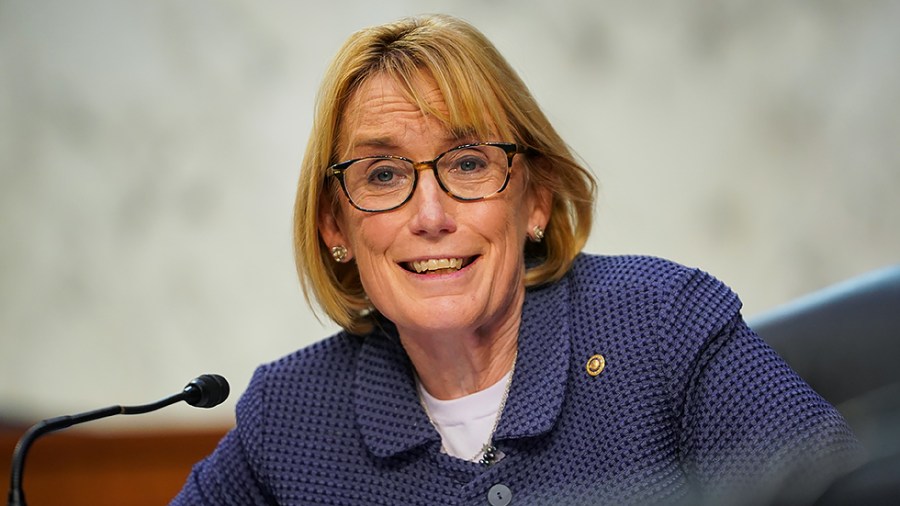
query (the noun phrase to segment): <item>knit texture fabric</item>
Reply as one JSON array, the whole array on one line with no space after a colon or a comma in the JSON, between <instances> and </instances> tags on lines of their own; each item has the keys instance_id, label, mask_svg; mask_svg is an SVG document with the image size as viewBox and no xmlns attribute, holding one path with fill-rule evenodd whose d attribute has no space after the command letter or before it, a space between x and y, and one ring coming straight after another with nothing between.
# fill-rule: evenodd
<instances>
[{"instance_id":1,"label":"knit texture fabric","mask_svg":"<svg viewBox=\"0 0 900 506\"><path fill-rule=\"evenodd\" d=\"M493 441L504 456L489 468L440 453L440 438L418 403L412 366L390 324L364 337L340 333L258 369L237 406L237 424L208 458L197 464L174 505L430 505L503 504L488 501L493 485L504 484L512 494L512 504L763 504L778 500L794 504L815 496L833 477L855 464L859 446L838 412L814 392L742 321L739 300L725 285L703 272L651 257L581 255L561 282L527 291L520 330L518 359L508 399ZM602 353L607 366L599 376L588 375L585 366L590 356Z\"/></svg>"}]
</instances>

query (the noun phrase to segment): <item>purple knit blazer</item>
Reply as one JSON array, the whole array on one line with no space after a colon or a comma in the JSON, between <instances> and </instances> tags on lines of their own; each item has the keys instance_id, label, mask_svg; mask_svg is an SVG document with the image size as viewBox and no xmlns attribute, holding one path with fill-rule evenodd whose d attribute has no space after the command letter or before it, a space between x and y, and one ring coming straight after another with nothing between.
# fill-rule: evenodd
<instances>
[{"instance_id":1,"label":"purple knit blazer","mask_svg":"<svg viewBox=\"0 0 900 506\"><path fill-rule=\"evenodd\" d=\"M527 291L520 330L518 360L508 399L493 441L503 456L489 468L442 454L440 439L419 404L411 364L389 322L365 337L342 332L258 369L237 406L237 423L210 456L196 465L173 505L359 505L654 504L799 503L815 496L832 478L855 464L859 445L840 415L802 380L741 319L739 298L722 283L701 271L652 257L580 255L562 281ZM595 353L604 356L607 367L596 377L587 373L586 364Z\"/></svg>"}]
</instances>

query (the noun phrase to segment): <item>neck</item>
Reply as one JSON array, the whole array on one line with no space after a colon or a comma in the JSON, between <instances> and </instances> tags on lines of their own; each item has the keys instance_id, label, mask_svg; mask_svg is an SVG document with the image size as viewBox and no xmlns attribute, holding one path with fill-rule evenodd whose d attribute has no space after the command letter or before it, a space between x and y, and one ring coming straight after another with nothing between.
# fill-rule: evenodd
<instances>
[{"instance_id":1,"label":"neck","mask_svg":"<svg viewBox=\"0 0 900 506\"><path fill-rule=\"evenodd\" d=\"M398 329L400 340L411 360L422 385L433 397L443 400L454 399L480 391L496 383L511 370L516 357L522 298L512 305L518 310L511 312L515 316L487 327L467 331L453 330L414 332L407 329Z\"/></svg>"}]
</instances>

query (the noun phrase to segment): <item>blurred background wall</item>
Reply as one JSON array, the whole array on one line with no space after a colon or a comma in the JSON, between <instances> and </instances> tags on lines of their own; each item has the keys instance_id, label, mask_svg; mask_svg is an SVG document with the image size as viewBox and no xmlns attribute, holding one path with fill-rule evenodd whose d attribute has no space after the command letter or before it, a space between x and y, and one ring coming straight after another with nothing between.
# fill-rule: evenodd
<instances>
[{"instance_id":1,"label":"blurred background wall","mask_svg":"<svg viewBox=\"0 0 900 506\"><path fill-rule=\"evenodd\" d=\"M339 2L204 0L123 1L119 0L0 0L0 419L26 421L108 405L145 403L179 390L198 373L217 372L230 378L236 399L256 366L333 333L334 326L318 321L301 296L292 261L290 222L294 186L309 129L314 95L328 60L353 30L406 15L440 11L465 17L485 32L523 75L554 124L602 183L589 252L653 254L706 269L740 293L748 317L827 285L900 260L900 1L811 1L705 0L615 2L600 0L552 2L494 0ZM184 405L145 417L101 422L101 429L231 424L233 404L203 414Z\"/></svg>"}]
</instances>

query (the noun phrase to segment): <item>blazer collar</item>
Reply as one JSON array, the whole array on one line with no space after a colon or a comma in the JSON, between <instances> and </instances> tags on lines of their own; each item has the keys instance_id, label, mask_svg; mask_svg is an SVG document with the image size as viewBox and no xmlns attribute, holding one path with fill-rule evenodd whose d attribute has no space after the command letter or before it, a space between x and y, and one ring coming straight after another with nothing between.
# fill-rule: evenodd
<instances>
[{"instance_id":1,"label":"blazer collar","mask_svg":"<svg viewBox=\"0 0 900 506\"><path fill-rule=\"evenodd\" d=\"M568 284L566 278L551 285L531 290L526 293L519 336L517 364L506 405L493 440L498 440L537 436L551 430L559 416L565 392L570 354ZM378 457L389 457L441 439L423 411L417 395L412 365L391 325L382 328L365 337L357 359L353 396L356 418L364 443L372 454Z\"/></svg>"}]
</instances>

